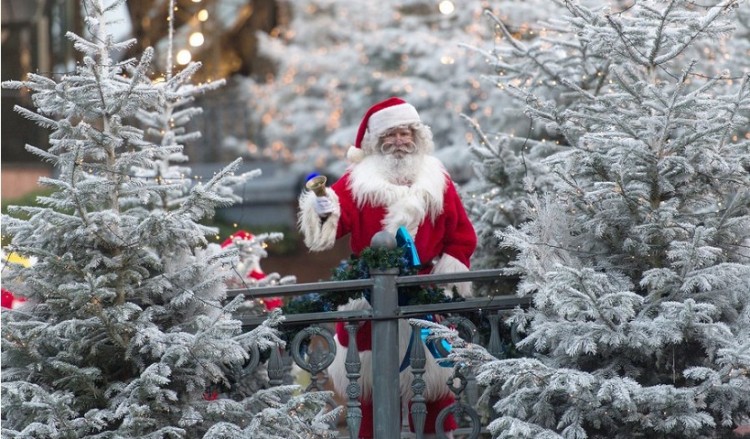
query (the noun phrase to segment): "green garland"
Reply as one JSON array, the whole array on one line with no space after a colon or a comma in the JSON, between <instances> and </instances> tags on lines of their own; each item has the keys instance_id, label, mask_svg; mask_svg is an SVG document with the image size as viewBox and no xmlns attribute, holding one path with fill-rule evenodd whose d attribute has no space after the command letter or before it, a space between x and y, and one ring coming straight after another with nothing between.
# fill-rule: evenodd
<instances>
[{"instance_id":1,"label":"green garland","mask_svg":"<svg viewBox=\"0 0 750 439\"><path fill-rule=\"evenodd\" d=\"M353 280L370 278L370 268L385 270L391 268L399 268L399 276L415 275L418 271L409 265L403 248L389 249L366 248L359 257L352 256L333 270L331 280L338 281ZM287 301L282 309L285 314L315 313L336 311L339 306L345 304L352 298L369 297L370 290L354 290L356 291L310 293ZM403 287L399 289L399 306L430 304L463 301L454 289L449 297L445 295L445 290L435 285ZM462 313L477 326L479 332L485 340L489 339L490 330L489 322L481 309ZM500 325L503 358L516 358L521 356L511 339L510 330L506 325ZM291 340L301 326L285 326L282 337Z\"/></svg>"},{"instance_id":2,"label":"green garland","mask_svg":"<svg viewBox=\"0 0 750 439\"><path fill-rule=\"evenodd\" d=\"M399 268L399 276L417 275L417 270L409 265L403 248L388 249L367 247L359 257L353 256L334 269L331 280L336 281L354 280L370 278L370 269L383 270L394 268ZM286 314L313 313L335 311L339 306L347 303L350 298L354 299L362 297L369 299L370 293L369 289L341 292L330 292L312 293L288 300L281 310ZM414 286L399 288L399 305L404 306L462 301L463 299L453 290L450 297L446 296L444 289L434 285L428 286Z\"/></svg>"}]
</instances>

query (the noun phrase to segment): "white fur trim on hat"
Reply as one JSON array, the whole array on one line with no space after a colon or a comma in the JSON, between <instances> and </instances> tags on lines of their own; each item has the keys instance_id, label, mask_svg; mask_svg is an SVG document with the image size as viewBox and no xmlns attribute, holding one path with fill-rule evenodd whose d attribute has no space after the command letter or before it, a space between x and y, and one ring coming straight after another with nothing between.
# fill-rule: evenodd
<instances>
[{"instance_id":1,"label":"white fur trim on hat","mask_svg":"<svg viewBox=\"0 0 750 439\"><path fill-rule=\"evenodd\" d=\"M379 137L391 128L410 124L421 123L421 120L415 107L408 103L394 105L380 110L371 115L368 122L368 129L375 137Z\"/></svg>"}]
</instances>

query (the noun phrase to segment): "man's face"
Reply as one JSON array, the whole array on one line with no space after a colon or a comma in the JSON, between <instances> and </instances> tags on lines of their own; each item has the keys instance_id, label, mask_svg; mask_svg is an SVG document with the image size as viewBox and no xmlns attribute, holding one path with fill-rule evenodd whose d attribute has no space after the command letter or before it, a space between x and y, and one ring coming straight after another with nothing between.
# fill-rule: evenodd
<instances>
[{"instance_id":1,"label":"man's face","mask_svg":"<svg viewBox=\"0 0 750 439\"><path fill-rule=\"evenodd\" d=\"M392 155L399 159L416 151L416 146L412 129L404 126L405 127L396 127L385 132L380 139L380 150L383 155Z\"/></svg>"}]
</instances>

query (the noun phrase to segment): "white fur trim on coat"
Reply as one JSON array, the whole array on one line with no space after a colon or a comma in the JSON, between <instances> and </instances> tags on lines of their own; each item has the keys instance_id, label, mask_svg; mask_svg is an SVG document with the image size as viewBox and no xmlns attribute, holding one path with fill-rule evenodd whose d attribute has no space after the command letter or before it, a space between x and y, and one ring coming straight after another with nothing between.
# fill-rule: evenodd
<instances>
[{"instance_id":1,"label":"white fur trim on coat","mask_svg":"<svg viewBox=\"0 0 750 439\"><path fill-rule=\"evenodd\" d=\"M410 186L391 183L380 156L366 156L362 162L351 169L351 190L355 197L356 204L360 208L367 204L378 206L386 206L387 212L382 222L383 229L394 234L400 226L405 226L412 236L416 236L419 224L426 218L433 222L443 211L444 192L446 185L446 172L441 162L433 156L424 156L418 168L413 170L413 182Z\"/></svg>"},{"instance_id":2,"label":"white fur trim on coat","mask_svg":"<svg viewBox=\"0 0 750 439\"><path fill-rule=\"evenodd\" d=\"M433 401L441 399L452 394L446 383L453 373L453 367L444 367L440 365L423 342L421 346L424 351L425 359L424 373L422 377L425 382L425 389L423 395L427 401ZM407 320L399 320L399 355L400 361L403 359L410 339L412 335L412 329ZM412 384L414 377L411 366L410 366L400 373L400 393L405 400L409 400L413 397Z\"/></svg>"},{"instance_id":3,"label":"white fur trim on coat","mask_svg":"<svg viewBox=\"0 0 750 439\"><path fill-rule=\"evenodd\" d=\"M453 372L453 368L440 366L424 344L422 344L426 359L424 376L425 386L424 396L428 402L444 398L451 393L446 384ZM346 373L345 363L348 349L340 344L336 336L336 352L334 360L327 370L338 395L346 396L346 389L349 383ZM373 384L372 377L372 351L359 352L361 365L359 382L364 400L371 397ZM407 320L399 320L398 330L399 346L399 366L405 355L412 333L412 329ZM404 400L409 400L412 396L411 386L413 379L412 367L407 367L400 375L400 393ZM345 311L371 309L370 305L365 299L350 300L347 304L340 306L338 310Z\"/></svg>"},{"instance_id":4,"label":"white fur trim on coat","mask_svg":"<svg viewBox=\"0 0 750 439\"><path fill-rule=\"evenodd\" d=\"M334 210L328 217L323 220L315 211L314 207L316 195L310 191L304 191L299 198L298 228L302 232L306 246L312 251L322 251L331 249L335 243L338 224L341 214L340 202L336 193L330 188L326 188L327 195L334 205Z\"/></svg>"},{"instance_id":5,"label":"white fur trim on coat","mask_svg":"<svg viewBox=\"0 0 750 439\"><path fill-rule=\"evenodd\" d=\"M455 258L448 254L443 254L430 272L434 274L453 273L468 272L469 268ZM441 285L448 291L455 287L459 295L465 298L472 297L473 295L471 282L462 282L458 283Z\"/></svg>"}]
</instances>

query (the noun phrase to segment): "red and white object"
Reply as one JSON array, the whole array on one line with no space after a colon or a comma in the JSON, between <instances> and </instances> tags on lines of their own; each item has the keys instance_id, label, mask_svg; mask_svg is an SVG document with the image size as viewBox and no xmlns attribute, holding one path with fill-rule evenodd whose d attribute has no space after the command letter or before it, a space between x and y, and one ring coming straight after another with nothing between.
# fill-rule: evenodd
<instances>
[{"instance_id":1,"label":"red and white object","mask_svg":"<svg viewBox=\"0 0 750 439\"><path fill-rule=\"evenodd\" d=\"M237 272L242 276L242 279L230 279L230 285L240 287L245 285L254 286L259 284L268 277L263 271L260 265L260 260L267 255L264 240L245 230L239 230L226 239L221 245L222 249L231 246L237 246L239 253L239 261L236 267ZM270 297L263 300L264 307L268 311L281 307L283 304L283 299L279 297Z\"/></svg>"}]
</instances>

